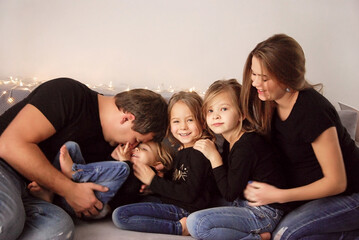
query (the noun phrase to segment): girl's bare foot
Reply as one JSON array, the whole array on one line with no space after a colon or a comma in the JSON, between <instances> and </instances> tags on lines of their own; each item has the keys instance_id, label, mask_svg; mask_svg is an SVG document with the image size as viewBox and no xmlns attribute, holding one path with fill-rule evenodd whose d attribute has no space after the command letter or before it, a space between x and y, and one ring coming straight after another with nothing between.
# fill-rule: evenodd
<instances>
[{"instance_id":1,"label":"girl's bare foot","mask_svg":"<svg viewBox=\"0 0 359 240\"><path fill-rule=\"evenodd\" d=\"M185 217L181 219L180 222L182 226L182 235L184 236L188 236L190 235L187 228L186 223L187 217Z\"/></svg>"},{"instance_id":2,"label":"girl's bare foot","mask_svg":"<svg viewBox=\"0 0 359 240\"><path fill-rule=\"evenodd\" d=\"M261 233L260 236L262 240L270 240L271 238L271 233L267 232L263 232L265 233Z\"/></svg>"},{"instance_id":3,"label":"girl's bare foot","mask_svg":"<svg viewBox=\"0 0 359 240\"><path fill-rule=\"evenodd\" d=\"M72 171L72 167L73 163L72 159L67 149L66 145L63 145L60 149L60 155L59 160L62 173L69 178L72 179L72 175L76 172L74 171Z\"/></svg>"},{"instance_id":4,"label":"girl's bare foot","mask_svg":"<svg viewBox=\"0 0 359 240\"><path fill-rule=\"evenodd\" d=\"M29 183L27 187L28 188L30 193L32 196L37 197L45 201L52 203L54 194L50 191L44 188L39 185L34 181L30 183Z\"/></svg>"}]
</instances>

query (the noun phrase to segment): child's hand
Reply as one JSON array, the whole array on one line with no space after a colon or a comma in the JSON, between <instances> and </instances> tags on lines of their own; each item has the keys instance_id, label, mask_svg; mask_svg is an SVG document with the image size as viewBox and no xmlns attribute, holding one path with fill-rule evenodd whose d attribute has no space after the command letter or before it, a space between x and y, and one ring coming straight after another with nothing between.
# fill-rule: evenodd
<instances>
[{"instance_id":1,"label":"child's hand","mask_svg":"<svg viewBox=\"0 0 359 240\"><path fill-rule=\"evenodd\" d=\"M142 184L140 190L139 190L141 194L146 195L153 193L152 192L149 187L148 185Z\"/></svg>"},{"instance_id":2,"label":"child's hand","mask_svg":"<svg viewBox=\"0 0 359 240\"><path fill-rule=\"evenodd\" d=\"M221 157L216 147L214 142L208 139L203 139L196 141L196 142L193 147L195 149L203 153L204 156L211 162L212 168L219 167L217 166L223 165L223 162Z\"/></svg>"},{"instance_id":3,"label":"child's hand","mask_svg":"<svg viewBox=\"0 0 359 240\"><path fill-rule=\"evenodd\" d=\"M111 155L112 157L113 158L119 161L121 161L130 160L131 156L132 150L130 147L129 141L128 143L127 141L126 145L123 145L119 144L114 150Z\"/></svg>"},{"instance_id":4,"label":"child's hand","mask_svg":"<svg viewBox=\"0 0 359 240\"><path fill-rule=\"evenodd\" d=\"M149 166L142 163L138 161L134 161L133 169L134 171L134 175L143 183L147 185L150 185L155 175L155 173Z\"/></svg>"}]
</instances>

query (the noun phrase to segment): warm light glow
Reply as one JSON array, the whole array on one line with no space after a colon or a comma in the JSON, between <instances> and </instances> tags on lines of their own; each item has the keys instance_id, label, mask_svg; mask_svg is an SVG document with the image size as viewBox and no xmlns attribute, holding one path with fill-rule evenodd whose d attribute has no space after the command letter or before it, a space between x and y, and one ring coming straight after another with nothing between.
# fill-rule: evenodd
<instances>
[{"instance_id":1,"label":"warm light glow","mask_svg":"<svg viewBox=\"0 0 359 240\"><path fill-rule=\"evenodd\" d=\"M14 98L13 97L9 97L7 101L10 105L11 104L14 102Z\"/></svg>"},{"instance_id":2,"label":"warm light glow","mask_svg":"<svg viewBox=\"0 0 359 240\"><path fill-rule=\"evenodd\" d=\"M24 79L16 77L11 76L6 79L0 80L0 96L1 97L7 94L10 94L6 101L10 104L14 103L15 99L12 96L12 90L22 90L31 91L40 84L43 82L39 81L37 77L27 78ZM96 85L84 83L86 86L99 92L104 92L111 95L111 92L124 91L130 91L134 86L122 84L128 87L123 86L119 89L115 89L113 81L109 81L108 84L102 84ZM165 94L167 93L172 94L181 90L177 89L170 85L169 85L168 89L163 83L157 84L157 88L149 88L147 85L142 88L152 90L160 94ZM196 91L196 88L193 86L186 91L192 92ZM2 85L6 87L6 90L1 89ZM198 93L203 96L205 92Z\"/></svg>"}]
</instances>

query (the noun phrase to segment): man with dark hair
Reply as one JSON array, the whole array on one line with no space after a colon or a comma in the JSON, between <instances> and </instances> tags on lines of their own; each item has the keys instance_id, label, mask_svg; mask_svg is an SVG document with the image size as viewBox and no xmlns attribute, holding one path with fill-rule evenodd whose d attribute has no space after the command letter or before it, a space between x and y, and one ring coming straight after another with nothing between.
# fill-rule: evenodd
<instances>
[{"instance_id":1,"label":"man with dark hair","mask_svg":"<svg viewBox=\"0 0 359 240\"><path fill-rule=\"evenodd\" d=\"M15 239L19 237L29 239L73 239L74 226L72 220L61 208L30 195L26 188L28 181L34 181L45 188L65 198L68 203L78 215L90 216L97 215L104 205L94 196L94 191L108 191L105 187L92 183L76 183L66 177L51 164L61 146L69 140L77 142L80 146L84 157L88 163L106 159L117 145L129 143L132 148L140 142L146 142L153 139L159 141L164 137L167 126L167 103L160 95L149 90L137 89L121 93L115 96L104 96L90 89L85 85L72 79L61 78L45 82L33 91L27 97L0 116L0 224L1 228L0 239Z\"/></svg>"}]
</instances>

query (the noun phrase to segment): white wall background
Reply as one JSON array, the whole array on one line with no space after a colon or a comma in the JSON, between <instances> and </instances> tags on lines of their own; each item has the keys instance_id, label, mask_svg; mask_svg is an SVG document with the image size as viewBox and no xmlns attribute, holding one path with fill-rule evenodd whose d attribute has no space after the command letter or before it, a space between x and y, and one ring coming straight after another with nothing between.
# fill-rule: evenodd
<instances>
[{"instance_id":1,"label":"white wall background","mask_svg":"<svg viewBox=\"0 0 359 240\"><path fill-rule=\"evenodd\" d=\"M151 89L172 87L178 90L194 87L199 91L205 91L214 80L225 78L237 78L241 82L242 71L246 57L257 43L276 33L285 33L295 38L302 46L306 54L307 62L307 79L312 83L323 83L325 96L336 105L336 101L342 101L359 109L359 1L354 0L177 0L9 0L0 0L0 79L5 79L9 77L36 78L43 81L53 78L63 76L71 77L92 85L112 83L118 90L128 85L132 88L137 87L147 87Z\"/></svg>"}]
</instances>

